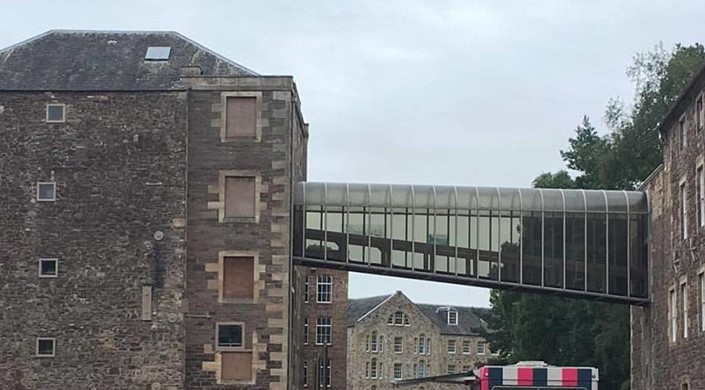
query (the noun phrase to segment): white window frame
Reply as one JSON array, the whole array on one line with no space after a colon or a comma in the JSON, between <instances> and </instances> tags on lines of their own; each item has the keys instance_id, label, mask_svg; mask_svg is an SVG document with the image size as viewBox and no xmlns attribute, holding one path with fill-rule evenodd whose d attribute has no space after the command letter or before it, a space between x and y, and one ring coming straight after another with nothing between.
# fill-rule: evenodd
<instances>
[{"instance_id":1,"label":"white window frame","mask_svg":"<svg viewBox=\"0 0 705 390\"><path fill-rule=\"evenodd\" d=\"M378 379L378 375L377 358L373 358L371 359L370 368L370 378L373 379Z\"/></svg>"},{"instance_id":2,"label":"white window frame","mask_svg":"<svg viewBox=\"0 0 705 390\"><path fill-rule=\"evenodd\" d=\"M683 240L688 239L689 235L688 228L688 216L687 199L688 201L687 192L687 186L684 178L680 183L679 187L680 193L681 224L681 237Z\"/></svg>"},{"instance_id":3,"label":"white window frame","mask_svg":"<svg viewBox=\"0 0 705 390\"><path fill-rule=\"evenodd\" d=\"M486 353L486 342L482 341L478 341L477 346L477 355L485 355Z\"/></svg>"},{"instance_id":4,"label":"white window frame","mask_svg":"<svg viewBox=\"0 0 705 390\"><path fill-rule=\"evenodd\" d=\"M241 351L245 350L245 335L246 335L244 322L217 322L215 329L215 341L216 351ZM241 346L221 346L219 340L219 331L221 326L234 326L240 326L241 331Z\"/></svg>"},{"instance_id":5,"label":"white window frame","mask_svg":"<svg viewBox=\"0 0 705 390\"><path fill-rule=\"evenodd\" d=\"M50 182L37 182L36 193L36 200L39 202L55 202L56 200L56 193L57 191L56 186L56 182L52 181ZM51 185L53 189L51 198L44 198L40 197L40 187L44 185Z\"/></svg>"},{"instance_id":6,"label":"white window frame","mask_svg":"<svg viewBox=\"0 0 705 390\"><path fill-rule=\"evenodd\" d=\"M309 303L309 278L310 277L306 276L304 286L304 303Z\"/></svg>"},{"instance_id":7,"label":"white window frame","mask_svg":"<svg viewBox=\"0 0 705 390\"><path fill-rule=\"evenodd\" d=\"M704 166L701 162L696 168L696 195L698 203L698 223L700 227L705 226L705 170Z\"/></svg>"},{"instance_id":8,"label":"white window frame","mask_svg":"<svg viewBox=\"0 0 705 390\"><path fill-rule=\"evenodd\" d=\"M463 340L462 345L462 353L466 355L469 354L471 354L472 349L471 344L469 340Z\"/></svg>"},{"instance_id":9,"label":"white window frame","mask_svg":"<svg viewBox=\"0 0 705 390\"><path fill-rule=\"evenodd\" d=\"M373 352L379 352L379 349L378 336L376 331L373 331L370 337L370 351Z\"/></svg>"},{"instance_id":10,"label":"white window frame","mask_svg":"<svg viewBox=\"0 0 705 390\"><path fill-rule=\"evenodd\" d=\"M417 366L416 378L423 378L427 376L427 365L424 359L420 359Z\"/></svg>"},{"instance_id":11,"label":"white window frame","mask_svg":"<svg viewBox=\"0 0 705 390\"><path fill-rule=\"evenodd\" d=\"M449 339L447 342L447 352L450 354L456 354L457 350L457 341L454 339Z\"/></svg>"},{"instance_id":12,"label":"white window frame","mask_svg":"<svg viewBox=\"0 0 705 390\"><path fill-rule=\"evenodd\" d=\"M37 337L36 340L35 352L35 356L40 357L55 357L56 353L56 339L51 337ZM39 345L40 345L40 341L51 341L52 343L52 350L51 354L40 354Z\"/></svg>"},{"instance_id":13,"label":"white window frame","mask_svg":"<svg viewBox=\"0 0 705 390\"><path fill-rule=\"evenodd\" d=\"M45 116L46 123L65 123L66 121L66 105L62 103L50 103L46 105L46 109ZM62 118L59 120L50 120L49 117L49 111L50 107L61 107L62 111Z\"/></svg>"},{"instance_id":14,"label":"white window frame","mask_svg":"<svg viewBox=\"0 0 705 390\"><path fill-rule=\"evenodd\" d=\"M394 363L393 366L393 379L396 380L402 380L403 378L403 367L402 363Z\"/></svg>"},{"instance_id":15,"label":"white window frame","mask_svg":"<svg viewBox=\"0 0 705 390\"><path fill-rule=\"evenodd\" d=\"M447 321L448 325L458 325L458 312L455 310L449 310L447 316ZM450 315L453 314L453 316Z\"/></svg>"},{"instance_id":16,"label":"white window frame","mask_svg":"<svg viewBox=\"0 0 705 390\"><path fill-rule=\"evenodd\" d=\"M688 329L689 325L688 316L689 315L688 310L688 290L687 281L683 281L680 285L681 303L681 309L683 326L682 333L683 338L686 339L688 338Z\"/></svg>"},{"instance_id":17,"label":"white window frame","mask_svg":"<svg viewBox=\"0 0 705 390\"><path fill-rule=\"evenodd\" d=\"M687 128L685 119L685 115L684 115L679 118L678 125L679 132L680 138L680 148L681 150L687 147L688 143L687 134Z\"/></svg>"},{"instance_id":18,"label":"white window frame","mask_svg":"<svg viewBox=\"0 0 705 390\"><path fill-rule=\"evenodd\" d=\"M394 353L403 353L403 337L401 336L395 336L394 339L394 348L393 346ZM399 341L399 343L396 342Z\"/></svg>"},{"instance_id":19,"label":"white window frame","mask_svg":"<svg viewBox=\"0 0 705 390\"><path fill-rule=\"evenodd\" d=\"M309 322L308 317L306 317L304 323L304 345L308 345L309 343Z\"/></svg>"},{"instance_id":20,"label":"white window frame","mask_svg":"<svg viewBox=\"0 0 705 390\"><path fill-rule=\"evenodd\" d=\"M330 316L321 316L316 318L316 336L315 345L332 345L332 320ZM327 337L327 342L325 341Z\"/></svg>"},{"instance_id":21,"label":"white window frame","mask_svg":"<svg viewBox=\"0 0 705 390\"><path fill-rule=\"evenodd\" d=\"M456 365L454 364L448 364L447 369L447 374L452 375L452 374L456 374Z\"/></svg>"},{"instance_id":22,"label":"white window frame","mask_svg":"<svg viewBox=\"0 0 705 390\"><path fill-rule=\"evenodd\" d=\"M670 322L669 326L670 334L669 340L672 342L676 342L677 338L677 314L676 312L677 300L675 288L671 288L669 291L669 312Z\"/></svg>"},{"instance_id":23,"label":"white window frame","mask_svg":"<svg viewBox=\"0 0 705 390\"><path fill-rule=\"evenodd\" d=\"M309 361L305 360L303 362L303 370L302 374L303 378L303 385L304 387L308 387L308 362Z\"/></svg>"},{"instance_id":24,"label":"white window frame","mask_svg":"<svg viewBox=\"0 0 705 390\"><path fill-rule=\"evenodd\" d=\"M418 343L417 350L419 354L426 354L426 349L427 351L426 345L426 341L425 334L421 334L418 339Z\"/></svg>"},{"instance_id":25,"label":"white window frame","mask_svg":"<svg viewBox=\"0 0 705 390\"><path fill-rule=\"evenodd\" d=\"M58 259L54 258L40 258L38 264L38 277L41 278L57 278L58 276L58 268L59 264ZM55 264L55 270L54 274L44 274L42 271L42 266L43 262L47 262L48 261L53 261Z\"/></svg>"},{"instance_id":26,"label":"white window frame","mask_svg":"<svg viewBox=\"0 0 705 390\"><path fill-rule=\"evenodd\" d=\"M705 120L705 102L702 94L699 94L695 101L695 126L698 131L703 128Z\"/></svg>"},{"instance_id":27,"label":"white window frame","mask_svg":"<svg viewBox=\"0 0 705 390\"><path fill-rule=\"evenodd\" d=\"M705 273L701 271L698 275L698 283L699 289L698 293L699 297L700 321L700 332L705 331Z\"/></svg>"},{"instance_id":28,"label":"white window frame","mask_svg":"<svg viewBox=\"0 0 705 390\"><path fill-rule=\"evenodd\" d=\"M333 277L330 275L318 275L317 280L317 284L316 295L317 303L332 303L333 287Z\"/></svg>"}]
</instances>

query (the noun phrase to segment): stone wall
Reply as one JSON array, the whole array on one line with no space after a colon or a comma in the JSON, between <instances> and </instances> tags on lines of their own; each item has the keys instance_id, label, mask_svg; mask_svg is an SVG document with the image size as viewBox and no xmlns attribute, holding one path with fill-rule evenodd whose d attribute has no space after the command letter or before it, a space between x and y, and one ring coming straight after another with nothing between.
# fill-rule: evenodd
<instances>
[{"instance_id":1,"label":"stone wall","mask_svg":"<svg viewBox=\"0 0 705 390\"><path fill-rule=\"evenodd\" d=\"M663 136L664 167L654 173L646 185L651 205L650 246L650 284L652 303L645 307L632 307L631 312L631 386L631 390L672 389L705 389L705 372L699 368L705 364L705 332L701 331L701 319L702 308L699 297L698 275L705 271L705 228L697 223L696 168L703 164L705 145L705 129L695 126L695 100L705 87L705 78L701 73L665 126L666 132ZM677 291L677 334L675 342L670 339L669 290ZM685 183L687 195L687 208L688 238L683 239L681 233L681 207L680 184ZM686 283L688 299L688 338L683 335L683 308L680 287L682 283ZM686 127L687 145L682 148L678 121L682 118Z\"/></svg>"},{"instance_id":2,"label":"stone wall","mask_svg":"<svg viewBox=\"0 0 705 390\"><path fill-rule=\"evenodd\" d=\"M186 99L184 93L4 93L0 95L0 297L0 387L18 389L69 389L183 388L184 347L183 302L186 181ZM36 202L36 182L56 181L57 191L56 202ZM47 124L45 120L47 103L66 104L66 123ZM55 357L35 357L36 337L56 338ZM58 258L57 278L38 278L39 258ZM143 287L152 288L150 320L142 320Z\"/></svg>"}]
</instances>

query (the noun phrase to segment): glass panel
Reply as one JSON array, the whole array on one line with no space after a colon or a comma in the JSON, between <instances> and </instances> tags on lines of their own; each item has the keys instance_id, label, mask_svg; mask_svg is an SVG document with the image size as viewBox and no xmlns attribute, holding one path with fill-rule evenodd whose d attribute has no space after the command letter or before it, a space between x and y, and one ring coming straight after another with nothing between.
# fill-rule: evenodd
<instances>
[{"instance_id":1,"label":"glass panel","mask_svg":"<svg viewBox=\"0 0 705 390\"><path fill-rule=\"evenodd\" d=\"M595 292L606 292L606 214L588 214L587 219L587 251L588 273L588 291Z\"/></svg>"},{"instance_id":2,"label":"glass panel","mask_svg":"<svg viewBox=\"0 0 705 390\"><path fill-rule=\"evenodd\" d=\"M541 267L542 261L542 212L533 211L533 212L523 212L522 229L523 250L522 265L522 275L524 284L537 285L541 285L541 279L542 271Z\"/></svg>"},{"instance_id":3,"label":"glass panel","mask_svg":"<svg viewBox=\"0 0 705 390\"><path fill-rule=\"evenodd\" d=\"M562 190L556 189L541 189L543 194L544 206L544 211L551 211L564 212L564 203L563 199Z\"/></svg>"},{"instance_id":4,"label":"glass panel","mask_svg":"<svg viewBox=\"0 0 705 390\"><path fill-rule=\"evenodd\" d=\"M325 201L325 196L324 185L321 183L305 183L305 188L304 193L306 205L312 205L316 207L323 205Z\"/></svg>"},{"instance_id":5,"label":"glass panel","mask_svg":"<svg viewBox=\"0 0 705 390\"><path fill-rule=\"evenodd\" d=\"M521 189L522 197L522 211L543 211L543 205L541 193L541 190L537 189Z\"/></svg>"},{"instance_id":6,"label":"glass panel","mask_svg":"<svg viewBox=\"0 0 705 390\"><path fill-rule=\"evenodd\" d=\"M645 193L641 192L627 192L628 201L630 210L630 213L647 213L648 211L647 197Z\"/></svg>"},{"instance_id":7,"label":"glass panel","mask_svg":"<svg viewBox=\"0 0 705 390\"><path fill-rule=\"evenodd\" d=\"M648 220L648 216L644 215L636 216L632 214L630 224L630 253L631 259L630 278L631 295L635 297L648 298L648 276L647 272L648 268L648 246L646 236L646 232Z\"/></svg>"},{"instance_id":8,"label":"glass panel","mask_svg":"<svg viewBox=\"0 0 705 390\"><path fill-rule=\"evenodd\" d=\"M545 213L544 224L544 285L552 287L563 287L563 213L554 212L552 213Z\"/></svg>"},{"instance_id":9,"label":"glass panel","mask_svg":"<svg viewBox=\"0 0 705 390\"><path fill-rule=\"evenodd\" d=\"M500 195L500 202L499 206L501 210L509 211L514 210L519 211L521 207L520 197L520 193L518 189L512 189L502 188L499 189Z\"/></svg>"},{"instance_id":10,"label":"glass panel","mask_svg":"<svg viewBox=\"0 0 705 390\"><path fill-rule=\"evenodd\" d=\"M335 206L346 206L347 190L345 184L331 183L326 185L326 197L325 202L328 207Z\"/></svg>"},{"instance_id":11,"label":"glass panel","mask_svg":"<svg viewBox=\"0 0 705 390\"><path fill-rule=\"evenodd\" d=\"M348 249L348 256L350 261L359 262L364 261L364 248L367 244L368 240L365 234L365 227L364 225L365 215L364 211L358 211L356 210L349 213L347 224L345 225L346 233L348 233L349 246Z\"/></svg>"},{"instance_id":12,"label":"glass panel","mask_svg":"<svg viewBox=\"0 0 705 390\"><path fill-rule=\"evenodd\" d=\"M450 219L447 215L449 210L445 209L441 210L437 210L437 214L443 214L435 216L435 234L429 234L429 243L435 243L436 254L434 260L436 271L445 272L454 272L454 264L453 260L455 255L455 248L450 246L449 227Z\"/></svg>"},{"instance_id":13,"label":"glass panel","mask_svg":"<svg viewBox=\"0 0 705 390\"><path fill-rule=\"evenodd\" d=\"M586 204L588 212L606 212L605 196L602 190L584 190L585 195L587 204Z\"/></svg>"},{"instance_id":14,"label":"glass panel","mask_svg":"<svg viewBox=\"0 0 705 390\"><path fill-rule=\"evenodd\" d=\"M504 211L501 219L500 226L501 261L502 265L501 280L511 282L519 282L520 264L519 265L520 247L520 217L521 213L517 211L510 212Z\"/></svg>"},{"instance_id":15,"label":"glass panel","mask_svg":"<svg viewBox=\"0 0 705 390\"><path fill-rule=\"evenodd\" d=\"M605 191L608 202L608 211L611 213L627 213L627 199L625 193L622 191Z\"/></svg>"},{"instance_id":16,"label":"glass panel","mask_svg":"<svg viewBox=\"0 0 705 390\"><path fill-rule=\"evenodd\" d=\"M302 206L295 206L294 210L294 231L293 237L294 241L293 250L294 256L303 256L303 246L304 220L304 214Z\"/></svg>"},{"instance_id":17,"label":"glass panel","mask_svg":"<svg viewBox=\"0 0 705 390\"><path fill-rule=\"evenodd\" d=\"M329 207L325 217L326 224L325 225L327 242L326 240L326 258L332 260L341 261L345 261L346 252L340 249L345 248L346 238L344 234L344 221L345 215L342 211L343 208Z\"/></svg>"},{"instance_id":18,"label":"glass panel","mask_svg":"<svg viewBox=\"0 0 705 390\"><path fill-rule=\"evenodd\" d=\"M585 198L582 190L564 190L565 203L566 211L585 212Z\"/></svg>"},{"instance_id":19,"label":"glass panel","mask_svg":"<svg viewBox=\"0 0 705 390\"><path fill-rule=\"evenodd\" d=\"M573 290L585 291L585 213L566 213L566 288Z\"/></svg>"},{"instance_id":20,"label":"glass panel","mask_svg":"<svg viewBox=\"0 0 705 390\"><path fill-rule=\"evenodd\" d=\"M323 242L323 224L322 211L307 211L306 216L306 232L305 253L305 257L319 259L324 259Z\"/></svg>"},{"instance_id":21,"label":"glass panel","mask_svg":"<svg viewBox=\"0 0 705 390\"><path fill-rule=\"evenodd\" d=\"M609 219L609 279L609 293L612 294L627 296L627 250L628 246L627 225L627 214L610 214Z\"/></svg>"},{"instance_id":22,"label":"glass panel","mask_svg":"<svg viewBox=\"0 0 705 390\"><path fill-rule=\"evenodd\" d=\"M495 209L496 211L499 207L499 203L498 192L497 188L477 188L478 198L478 208L484 210Z\"/></svg>"},{"instance_id":23,"label":"glass panel","mask_svg":"<svg viewBox=\"0 0 705 390\"><path fill-rule=\"evenodd\" d=\"M370 191L371 197L369 202L369 206L376 207L390 207L390 200L388 194L388 185L370 184Z\"/></svg>"}]
</instances>

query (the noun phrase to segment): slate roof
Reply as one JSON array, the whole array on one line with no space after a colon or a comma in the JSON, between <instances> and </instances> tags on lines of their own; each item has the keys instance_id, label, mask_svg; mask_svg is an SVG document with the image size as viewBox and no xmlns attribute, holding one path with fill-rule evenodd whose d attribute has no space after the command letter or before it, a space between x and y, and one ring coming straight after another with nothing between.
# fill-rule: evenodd
<instances>
[{"instance_id":1,"label":"slate roof","mask_svg":"<svg viewBox=\"0 0 705 390\"><path fill-rule=\"evenodd\" d=\"M478 333L476 329L484 327L484 323L474 312L475 308L469 307L465 307L451 306L452 309L457 310L458 314L458 325L449 325L447 322L447 305L417 304L415 305L440 328L440 333L446 335L477 335Z\"/></svg>"},{"instance_id":2,"label":"slate roof","mask_svg":"<svg viewBox=\"0 0 705 390\"><path fill-rule=\"evenodd\" d=\"M355 322L363 316L368 313L394 294L389 295L378 296L356 299L349 299L347 307L347 326L350 327L354 326Z\"/></svg>"},{"instance_id":3,"label":"slate roof","mask_svg":"<svg viewBox=\"0 0 705 390\"><path fill-rule=\"evenodd\" d=\"M447 325L447 305L420 304L414 303L417 308L432 321L433 321L440 330L440 333L446 335L478 335L477 329L486 326L485 322L479 316L490 309L467 307L451 306L451 308L457 310L458 314L458 325ZM394 294L387 295L348 300L347 315L347 326L351 327L355 326L355 322L377 307ZM396 294L404 294L399 291Z\"/></svg>"},{"instance_id":4,"label":"slate roof","mask_svg":"<svg viewBox=\"0 0 705 390\"><path fill-rule=\"evenodd\" d=\"M211 51L176 32L129 32L52 30L0 51L0 90L47 91L99 91L171 90L180 89L181 68L187 66L199 66L203 76L258 76L258 74L234 62ZM149 61L144 58L149 46L171 46L170 58L165 61Z\"/></svg>"}]
</instances>

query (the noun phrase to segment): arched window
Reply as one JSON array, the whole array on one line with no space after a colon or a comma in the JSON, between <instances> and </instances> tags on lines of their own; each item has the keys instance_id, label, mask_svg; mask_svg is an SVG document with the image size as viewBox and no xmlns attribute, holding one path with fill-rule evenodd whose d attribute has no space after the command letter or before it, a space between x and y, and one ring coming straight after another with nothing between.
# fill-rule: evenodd
<instances>
[{"instance_id":1,"label":"arched window","mask_svg":"<svg viewBox=\"0 0 705 390\"><path fill-rule=\"evenodd\" d=\"M371 361L371 365L370 376L372 379L377 379L377 359L375 358L374 357Z\"/></svg>"},{"instance_id":2,"label":"arched window","mask_svg":"<svg viewBox=\"0 0 705 390\"><path fill-rule=\"evenodd\" d=\"M416 377L418 378L422 378L426 376L426 363L424 360L420 360L418 364L418 368Z\"/></svg>"},{"instance_id":3,"label":"arched window","mask_svg":"<svg viewBox=\"0 0 705 390\"><path fill-rule=\"evenodd\" d=\"M370 350L373 352L377 352L378 350L378 343L377 332L375 331L373 331L370 340Z\"/></svg>"},{"instance_id":4,"label":"arched window","mask_svg":"<svg viewBox=\"0 0 705 390\"><path fill-rule=\"evenodd\" d=\"M403 326L410 326L409 320L407 315L401 311L396 311L396 312L390 315L388 319L388 325Z\"/></svg>"}]
</instances>

